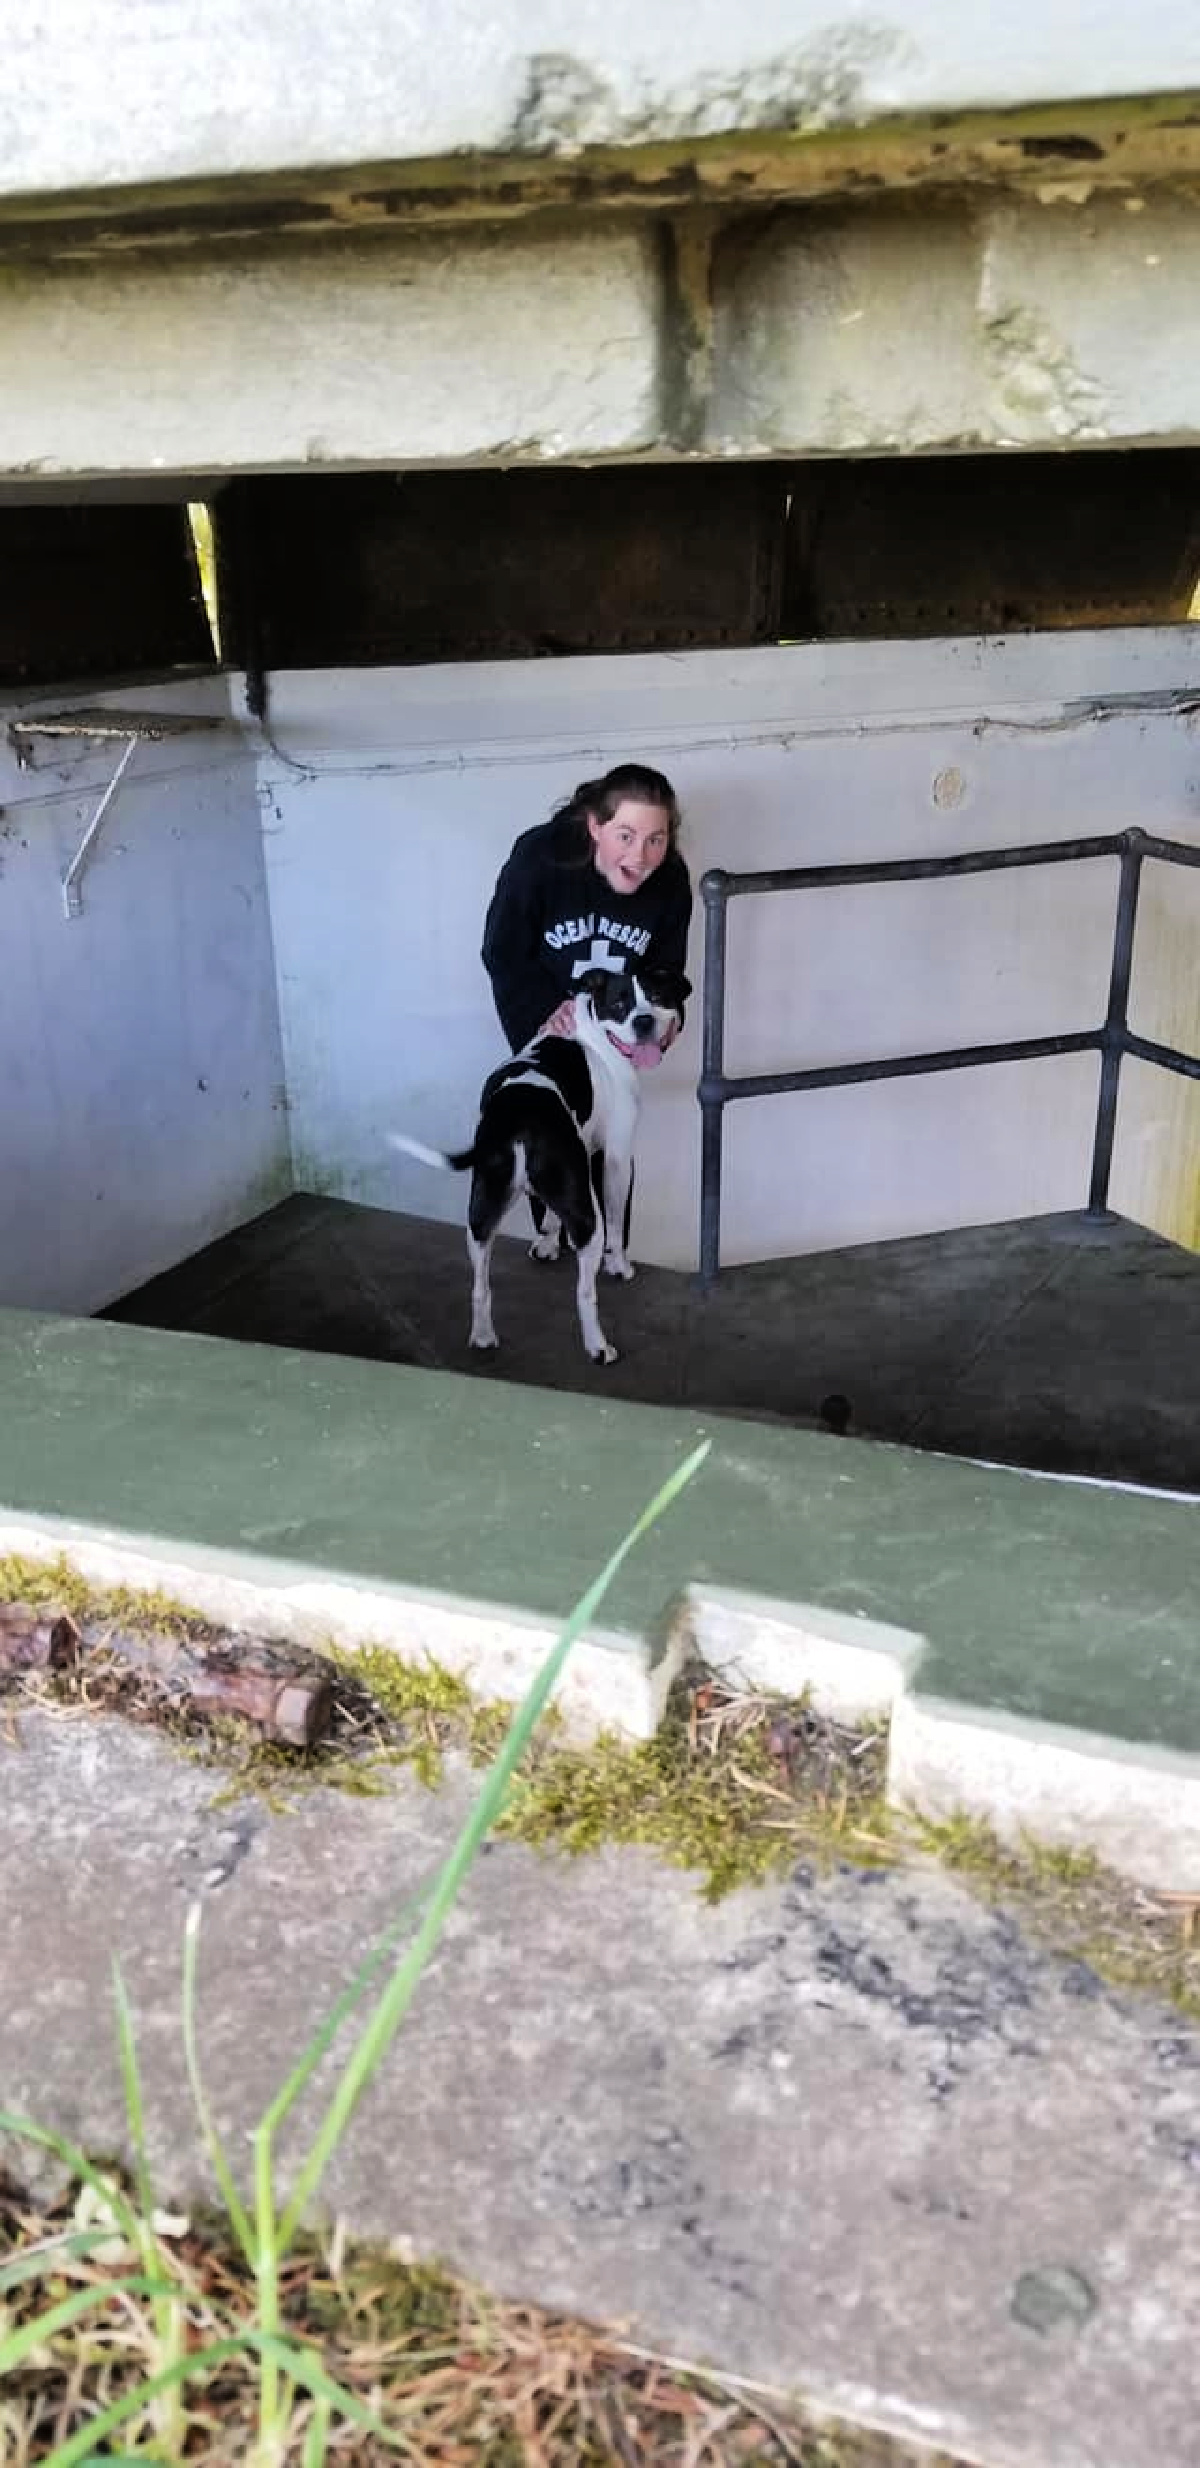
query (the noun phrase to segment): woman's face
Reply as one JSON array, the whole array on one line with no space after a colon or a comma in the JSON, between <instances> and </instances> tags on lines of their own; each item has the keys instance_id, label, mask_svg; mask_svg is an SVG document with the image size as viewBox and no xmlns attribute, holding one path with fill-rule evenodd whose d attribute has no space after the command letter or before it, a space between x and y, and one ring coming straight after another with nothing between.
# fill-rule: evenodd
<instances>
[{"instance_id":1,"label":"woman's face","mask_svg":"<svg viewBox=\"0 0 1200 2468\"><path fill-rule=\"evenodd\" d=\"M611 888L619 894L630 895L656 870L667 854L670 844L669 817L662 807L630 798L621 800L610 818L587 817L596 869Z\"/></svg>"}]
</instances>

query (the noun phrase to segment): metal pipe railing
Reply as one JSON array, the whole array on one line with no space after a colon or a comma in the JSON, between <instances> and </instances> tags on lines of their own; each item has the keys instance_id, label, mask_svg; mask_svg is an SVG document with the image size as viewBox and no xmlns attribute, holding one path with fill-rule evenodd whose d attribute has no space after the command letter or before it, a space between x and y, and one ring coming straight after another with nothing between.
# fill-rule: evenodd
<instances>
[{"instance_id":1,"label":"metal pipe railing","mask_svg":"<svg viewBox=\"0 0 1200 2468\"><path fill-rule=\"evenodd\" d=\"M1088 1203L1089 1214L1107 1210L1121 1064L1127 1054L1193 1078L1200 1078L1200 1059L1141 1037L1128 1028L1128 1010L1141 874L1146 859L1200 867L1200 847L1170 841L1134 828L1121 833L936 857L743 872L710 869L699 884L705 912L702 1071L697 1093L702 1113L700 1271L702 1284L710 1286L719 1274L724 1107L739 1098L759 1097L1090 1051L1100 1055L1099 1090ZM1103 1024L1090 1030L790 1071L729 1077L724 1070L728 904L732 898L788 891L941 879L1098 858L1118 858L1120 867L1107 1012Z\"/></svg>"}]
</instances>

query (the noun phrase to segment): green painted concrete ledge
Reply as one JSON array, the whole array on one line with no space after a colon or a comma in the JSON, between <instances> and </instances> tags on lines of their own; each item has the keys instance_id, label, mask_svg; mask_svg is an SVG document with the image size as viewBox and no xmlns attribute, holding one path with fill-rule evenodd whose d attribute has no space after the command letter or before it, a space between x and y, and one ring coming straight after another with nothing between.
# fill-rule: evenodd
<instances>
[{"instance_id":1,"label":"green painted concrete ledge","mask_svg":"<svg viewBox=\"0 0 1200 2468\"><path fill-rule=\"evenodd\" d=\"M610 1645L657 1654L673 1605L707 1596L761 1614L786 1660L788 1629L892 1659L895 1697L908 1705L903 1788L945 1806L954 1797L1001 1822L1091 1839L1135 1874L1200 1874L1200 1511L1191 1501L993 1469L888 1446L616 1402L577 1396L137 1327L0 1311L0 1550L20 1531L72 1546L83 1535L147 1550L170 1565L242 1572L269 1588L306 1574L324 1586L469 1607L542 1630L566 1611L650 1493L703 1433L714 1441L705 1471L621 1576L605 1614ZM1087 1814L1115 1791L1141 1848ZM953 1756L929 1750L934 1731L958 1743ZM1020 1775L1037 1767L1039 1787L1023 1795Z\"/></svg>"}]
</instances>

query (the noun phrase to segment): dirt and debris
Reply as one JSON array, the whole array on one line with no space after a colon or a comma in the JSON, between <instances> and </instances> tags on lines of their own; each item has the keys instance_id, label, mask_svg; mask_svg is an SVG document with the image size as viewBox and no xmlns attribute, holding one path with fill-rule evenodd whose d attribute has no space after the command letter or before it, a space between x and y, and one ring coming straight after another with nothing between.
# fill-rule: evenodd
<instances>
[{"instance_id":1,"label":"dirt and debris","mask_svg":"<svg viewBox=\"0 0 1200 2468\"><path fill-rule=\"evenodd\" d=\"M1015 1911L1031 1936L1097 1978L1158 1993L1188 2015L1200 2016L1200 1897L1141 1889L1084 1854L1029 1839L1005 1845L984 1822L963 1815L935 1824L886 1802L887 1727L843 1725L797 1699L743 1689L695 1664L678 1681L656 1734L638 1743L610 1733L578 1744L551 1707L516 1777L498 1832L541 1849L579 1856L611 1844L638 1844L693 1874L706 1899L788 1874L796 1863L948 1868L986 1902ZM326 1656L230 1635L163 1595L94 1591L64 1559L47 1565L0 1557L0 1747L18 1742L21 1707L37 1705L64 1719L114 1714L164 1730L187 1755L213 1766L221 1802L253 1794L278 1814L315 1787L374 1797L389 1790L400 1767L435 1789L449 1763L483 1768L498 1753L512 1707L477 1700L465 1678L428 1659L408 1661L387 1648L332 1649Z\"/></svg>"},{"instance_id":2,"label":"dirt and debris","mask_svg":"<svg viewBox=\"0 0 1200 2468\"><path fill-rule=\"evenodd\" d=\"M338 2231L301 2241L282 2267L283 2329L316 2349L325 2370L384 2422L397 2448L350 2427L340 2428L335 2456L349 2468L375 2468L397 2456L445 2468L470 2460L478 2468L611 2468L941 2468L954 2464L874 2436L821 2427L780 2396L691 2370L606 2330L531 2306L499 2302L445 2273L346 2242ZM0 2449L13 2468L30 2468L155 2368L156 2325L149 2301L117 2291L139 2258L107 2239L103 2258L69 2252L81 2226L80 2203L68 2196L54 2212L36 2211L0 2181L0 2248L9 2263L31 2265L4 2298L9 2328L31 2321L47 2298L47 2266L54 2296L111 2282L114 2295L7 2377L0 2401ZM218 2223L162 2219L154 2238L155 2276L180 2293L193 2352L255 2321L253 2284L237 2251ZM255 2448L257 2392L254 2364L243 2355L196 2374L186 2387L186 2456L193 2468L224 2468ZM299 2463L312 2411L301 2404L286 2459Z\"/></svg>"},{"instance_id":3,"label":"dirt and debris","mask_svg":"<svg viewBox=\"0 0 1200 2468\"><path fill-rule=\"evenodd\" d=\"M410 1662L382 1647L320 1655L223 1632L158 1598L87 1604L75 1593L71 1609L58 1597L11 1604L0 1637L0 1704L12 1722L33 1703L64 1718L110 1714L153 1725L222 1770L222 1797L258 1792L277 1810L314 1785L373 1794L387 1787L387 1768L407 1765L429 1789L437 1786L449 1758L483 1768L499 1750L513 1708L479 1701L461 1676L428 1659ZM639 1743L609 1733L583 1744L569 1739L552 1707L518 1774L500 1830L517 1839L581 1853L606 1841L639 1842L700 1875L709 1897L786 1870L795 1856L836 1848L865 1861L885 1853L883 1790L887 1735L879 1728L861 1731L819 1715L804 1701L738 1689L696 1664L679 1681L657 1734ZM68 1573L60 1563L61 1587L72 1596Z\"/></svg>"},{"instance_id":4,"label":"dirt and debris","mask_svg":"<svg viewBox=\"0 0 1200 2468\"><path fill-rule=\"evenodd\" d=\"M29 1603L0 1602L0 1678L29 1670L64 1670L76 1666L82 1658L83 1646L79 1627L67 1613L40 1614Z\"/></svg>"},{"instance_id":5,"label":"dirt and debris","mask_svg":"<svg viewBox=\"0 0 1200 2468\"><path fill-rule=\"evenodd\" d=\"M78 1621L60 1605L41 1609L26 1601L0 1601L0 1693L14 1681L29 1694L31 1674L59 1683L57 1700L186 1723L191 1714L240 1717L264 1739L309 1751L327 1736L332 1722L334 1669L325 1659L237 1634L202 1631L197 1623L187 1622L185 1633L127 1626L101 1616Z\"/></svg>"}]
</instances>

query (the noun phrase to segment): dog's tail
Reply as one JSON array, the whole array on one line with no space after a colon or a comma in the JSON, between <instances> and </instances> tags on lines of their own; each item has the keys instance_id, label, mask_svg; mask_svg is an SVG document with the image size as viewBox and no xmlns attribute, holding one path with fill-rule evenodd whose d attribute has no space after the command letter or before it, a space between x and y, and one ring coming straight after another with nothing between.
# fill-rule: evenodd
<instances>
[{"instance_id":1,"label":"dog's tail","mask_svg":"<svg viewBox=\"0 0 1200 2468\"><path fill-rule=\"evenodd\" d=\"M474 1145L462 1151L452 1153L433 1148L405 1135L394 1133L388 1135L388 1144L395 1149L406 1154L431 1167L451 1171L463 1171L473 1166L475 1159Z\"/></svg>"}]
</instances>

